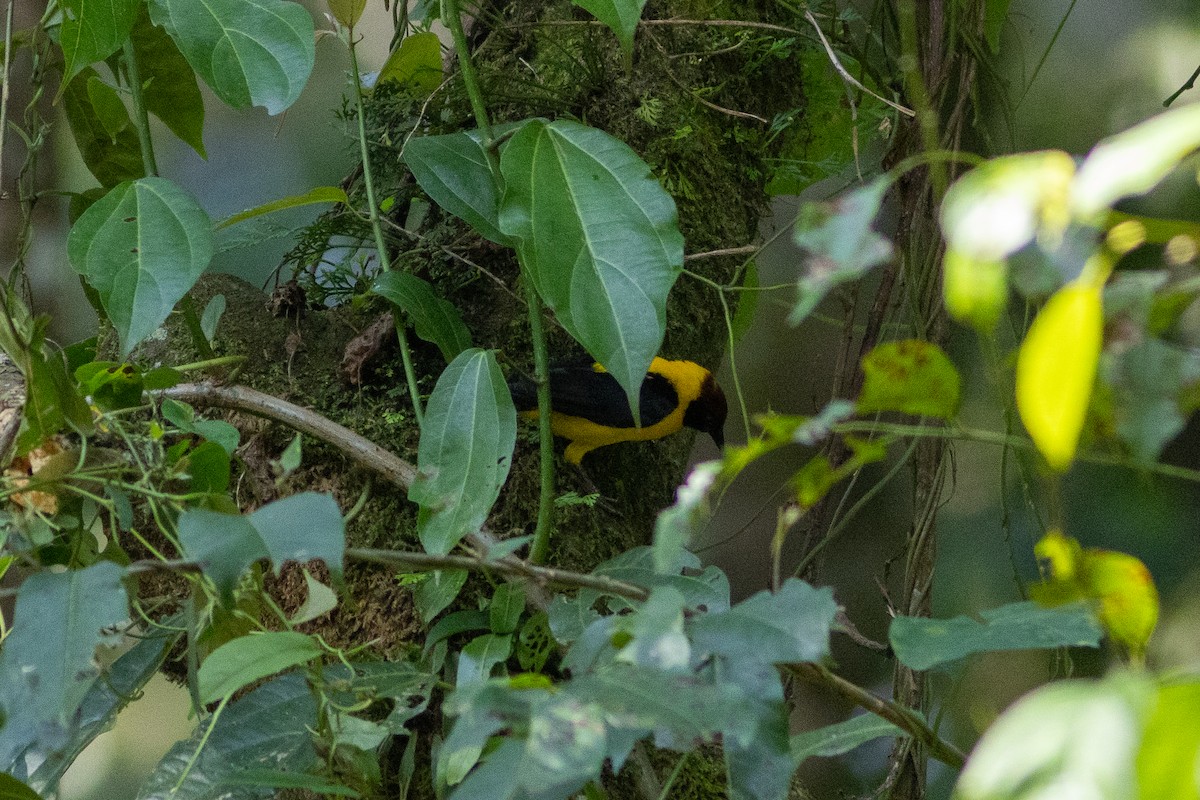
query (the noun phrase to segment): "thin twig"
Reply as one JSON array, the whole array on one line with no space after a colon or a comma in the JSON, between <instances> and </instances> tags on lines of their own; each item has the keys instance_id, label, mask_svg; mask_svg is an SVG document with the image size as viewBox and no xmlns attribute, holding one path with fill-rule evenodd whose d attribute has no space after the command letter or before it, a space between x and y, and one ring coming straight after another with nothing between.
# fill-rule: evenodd
<instances>
[{"instance_id":1,"label":"thin twig","mask_svg":"<svg viewBox=\"0 0 1200 800\"><path fill-rule=\"evenodd\" d=\"M869 89L849 73L841 63L832 47L825 37L819 25L811 11L805 11L805 19L812 25L825 49L828 56L835 69L844 80L860 90L893 108L909 117L916 117L915 111L885 98Z\"/></svg>"},{"instance_id":2,"label":"thin twig","mask_svg":"<svg viewBox=\"0 0 1200 800\"><path fill-rule=\"evenodd\" d=\"M1197 68L1186 82L1163 102L1163 107L1168 107L1184 92L1193 88L1200 74L1200 67Z\"/></svg>"}]
</instances>

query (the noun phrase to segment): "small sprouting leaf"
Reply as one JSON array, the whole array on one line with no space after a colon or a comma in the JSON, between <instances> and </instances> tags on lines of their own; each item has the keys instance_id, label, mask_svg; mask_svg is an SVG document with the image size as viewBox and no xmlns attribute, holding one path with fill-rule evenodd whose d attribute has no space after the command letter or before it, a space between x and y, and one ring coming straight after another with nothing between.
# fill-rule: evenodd
<instances>
[{"instance_id":1,"label":"small sprouting leaf","mask_svg":"<svg viewBox=\"0 0 1200 800\"><path fill-rule=\"evenodd\" d=\"M495 243L508 246L511 242L499 227L499 189L491 170L482 134L477 130L434 136L414 137L404 147L403 158L422 190L441 207L468 223L483 237Z\"/></svg>"},{"instance_id":2,"label":"small sprouting leaf","mask_svg":"<svg viewBox=\"0 0 1200 800\"><path fill-rule=\"evenodd\" d=\"M1100 142L1086 157L1071 188L1071 206L1075 213L1086 218L1104 213L1121 198L1145 193L1156 185L1187 156L1200 146L1200 106L1185 103Z\"/></svg>"},{"instance_id":3,"label":"small sprouting leaf","mask_svg":"<svg viewBox=\"0 0 1200 800\"><path fill-rule=\"evenodd\" d=\"M0 652L0 707L4 716L4 726L0 730L0 772L13 772L15 761L30 747L52 749L65 744L75 720L76 711L100 672L95 657L95 650L103 641L102 629L126 621L129 613L122 569L110 561L100 561L85 569L54 573L41 571L28 577L18 589L12 627Z\"/></svg>"},{"instance_id":4,"label":"small sprouting leaf","mask_svg":"<svg viewBox=\"0 0 1200 800\"><path fill-rule=\"evenodd\" d=\"M210 344L214 342L218 325L227 305L226 297L222 294L216 294L207 303L201 315L200 324L201 330L206 339Z\"/></svg>"},{"instance_id":5,"label":"small sprouting leaf","mask_svg":"<svg viewBox=\"0 0 1200 800\"><path fill-rule=\"evenodd\" d=\"M527 122L505 146L500 159L505 185L500 211L500 229L515 240L523 271L562 325L623 386L636 416L638 394L649 365L661 347L665 329L665 306L668 293L683 269L683 240L673 199L651 175L649 166L628 146L603 131L564 119L550 123L535 120Z\"/></svg>"},{"instance_id":6,"label":"small sprouting leaf","mask_svg":"<svg viewBox=\"0 0 1200 800\"><path fill-rule=\"evenodd\" d=\"M297 433L281 455L278 462L279 468L282 474L279 477L280 480L286 477L300 467L302 460L302 434Z\"/></svg>"},{"instance_id":7,"label":"small sprouting leaf","mask_svg":"<svg viewBox=\"0 0 1200 800\"><path fill-rule=\"evenodd\" d=\"M500 634L512 634L516 629L525 608L525 592L523 587L516 583L505 583L496 589L489 606L490 627L493 633Z\"/></svg>"},{"instance_id":8,"label":"small sprouting leaf","mask_svg":"<svg viewBox=\"0 0 1200 800\"><path fill-rule=\"evenodd\" d=\"M414 588L414 602L426 626L456 599L468 577L467 570L450 569L446 570L437 570L424 574Z\"/></svg>"},{"instance_id":9,"label":"small sprouting leaf","mask_svg":"<svg viewBox=\"0 0 1200 800\"><path fill-rule=\"evenodd\" d=\"M862 366L865 379L857 405L859 413L866 414L881 411L894 411L908 414L948 419L957 413L960 402L960 377L952 362L936 344L920 340L891 341L877 346L862 359Z\"/></svg>"},{"instance_id":10,"label":"small sprouting leaf","mask_svg":"<svg viewBox=\"0 0 1200 800\"><path fill-rule=\"evenodd\" d=\"M144 5L140 3L138 17L131 34L131 38L140 77L144 84L143 96L146 109L160 119L178 137L204 158L206 154L203 141L204 106L196 75L171 38L162 28L153 24Z\"/></svg>"},{"instance_id":11,"label":"small sprouting leaf","mask_svg":"<svg viewBox=\"0 0 1200 800\"><path fill-rule=\"evenodd\" d=\"M456 681L456 686L463 686L467 684L485 681L490 677L491 670L498 664L502 663L510 656L512 647L512 636L508 634L502 635L488 633L477 637L463 647L459 657Z\"/></svg>"},{"instance_id":12,"label":"small sprouting leaf","mask_svg":"<svg viewBox=\"0 0 1200 800\"><path fill-rule=\"evenodd\" d=\"M301 4L279 0L208 0L200 4L193 0L150 0L150 13L153 21L167 30L190 65L225 103L234 108L261 106L272 115L287 109L298 98L312 70L314 61L315 33L311 16Z\"/></svg>"},{"instance_id":13,"label":"small sprouting leaf","mask_svg":"<svg viewBox=\"0 0 1200 800\"><path fill-rule=\"evenodd\" d=\"M128 37L136 19L139 4L137 0L62 0L60 5L63 15L59 38L64 56L64 78L68 81L87 65L103 60L116 51Z\"/></svg>"},{"instance_id":14,"label":"small sprouting leaf","mask_svg":"<svg viewBox=\"0 0 1200 800\"><path fill-rule=\"evenodd\" d=\"M1030 587L1030 596L1040 604L1051 607L1084 599L1092 604L1100 624L1113 641L1126 648L1133 660L1140 662L1158 619L1159 599L1156 587L1148 570L1140 560L1128 554L1095 548L1082 548L1078 541L1053 528L1035 546L1036 555L1047 563L1047 580Z\"/></svg>"},{"instance_id":15,"label":"small sprouting leaf","mask_svg":"<svg viewBox=\"0 0 1200 800\"><path fill-rule=\"evenodd\" d=\"M333 610L337 605L337 595L331 588L317 580L305 568L303 572L306 586L306 599L290 620L290 624L297 625L314 620Z\"/></svg>"},{"instance_id":16,"label":"small sprouting leaf","mask_svg":"<svg viewBox=\"0 0 1200 800\"><path fill-rule=\"evenodd\" d=\"M98 78L98 73L90 67L85 67L63 90L63 107L74 139L87 168L104 187L113 187L123 182L141 178L145 173L137 134L132 125L125 125L114 135L108 130L95 106L90 88L93 78Z\"/></svg>"},{"instance_id":17,"label":"small sprouting leaf","mask_svg":"<svg viewBox=\"0 0 1200 800\"><path fill-rule=\"evenodd\" d=\"M443 81L441 50L441 43L437 34L430 31L412 33L403 39L398 47L389 56L380 70L376 84L391 81L416 87L419 96L429 96Z\"/></svg>"},{"instance_id":18,"label":"small sprouting leaf","mask_svg":"<svg viewBox=\"0 0 1200 800\"><path fill-rule=\"evenodd\" d=\"M612 30L620 43L627 65L630 64L634 36L647 0L571 0L574 4L586 10Z\"/></svg>"},{"instance_id":19,"label":"small sprouting leaf","mask_svg":"<svg viewBox=\"0 0 1200 800\"><path fill-rule=\"evenodd\" d=\"M872 225L891 182L886 175L851 191L831 202L806 202L801 207L794 234L794 241L805 253L806 272L798 282L799 298L788 319L789 324L797 326L811 314L826 295L840 284L856 280L873 268L892 259L893 244L873 229Z\"/></svg>"},{"instance_id":20,"label":"small sprouting leaf","mask_svg":"<svg viewBox=\"0 0 1200 800\"><path fill-rule=\"evenodd\" d=\"M1154 700L1153 686L1144 678L1128 673L1118 673L1103 681L1068 680L1049 683L1017 701L985 732L959 778L954 793L955 800L1039 800L1068 793L1075 797L1111 800L1135 800L1138 796L1135 763L1137 745L1144 715ZM1183 772L1194 769L1194 760Z\"/></svg>"},{"instance_id":21,"label":"small sprouting leaf","mask_svg":"<svg viewBox=\"0 0 1200 800\"><path fill-rule=\"evenodd\" d=\"M280 198L235 214L220 222L215 229L220 230L253 218L272 213L313 204L332 203L349 204L349 200L344 190L340 187L325 186L313 188L304 193Z\"/></svg>"},{"instance_id":22,"label":"small sprouting leaf","mask_svg":"<svg viewBox=\"0 0 1200 800\"><path fill-rule=\"evenodd\" d=\"M797 764L811 757L829 757L841 755L871 740L887 737L891 738L905 735L897 726L870 713L859 715L844 721L794 735L790 737L791 752Z\"/></svg>"},{"instance_id":23,"label":"small sprouting leaf","mask_svg":"<svg viewBox=\"0 0 1200 800\"><path fill-rule=\"evenodd\" d=\"M697 618L692 626L694 643L697 650L727 655L737 658L753 652L755 659L777 663L816 661L829 656L829 635L838 606L829 587L817 589L798 579L788 579L776 594L763 590L722 613L711 613Z\"/></svg>"},{"instance_id":24,"label":"small sprouting leaf","mask_svg":"<svg viewBox=\"0 0 1200 800\"><path fill-rule=\"evenodd\" d=\"M352 28L356 25L364 10L367 0L327 0L328 6L335 20L348 28Z\"/></svg>"},{"instance_id":25,"label":"small sprouting leaf","mask_svg":"<svg viewBox=\"0 0 1200 800\"><path fill-rule=\"evenodd\" d=\"M324 652L315 638L294 631L253 633L233 640L214 650L202 663L198 672L200 703L207 704L230 696L245 686L294 666L308 662L321 656Z\"/></svg>"},{"instance_id":26,"label":"small sprouting leaf","mask_svg":"<svg viewBox=\"0 0 1200 800\"><path fill-rule=\"evenodd\" d=\"M121 356L125 356L164 322L178 301L190 290L212 259L214 244L211 221L190 194L166 179L146 178L120 184L89 208L72 227L68 239L68 254L73 267L96 290L121 341Z\"/></svg>"},{"instance_id":27,"label":"small sprouting leaf","mask_svg":"<svg viewBox=\"0 0 1200 800\"><path fill-rule=\"evenodd\" d=\"M1037 649L1073 646L1098 647L1101 633L1092 613L1084 605L1074 605L1048 610L1032 602L1020 602L981 612L983 623L962 615L948 620L900 616L893 619L889 632L889 640L899 660L913 670L925 670L938 665L953 662L978 652Z\"/></svg>"},{"instance_id":28,"label":"small sprouting leaf","mask_svg":"<svg viewBox=\"0 0 1200 800\"><path fill-rule=\"evenodd\" d=\"M376 278L372 291L397 306L412 323L419 337L438 346L447 362L453 361L460 353L471 347L470 333L454 305L436 294L429 283L412 274L395 271L386 271Z\"/></svg>"},{"instance_id":29,"label":"small sprouting leaf","mask_svg":"<svg viewBox=\"0 0 1200 800\"><path fill-rule=\"evenodd\" d=\"M409 491L409 499L419 504L418 529L422 544L429 553L446 554L465 536L481 528L508 474L516 436L516 415L507 384L492 352L472 348L456 356L439 378L428 404L418 450L418 474Z\"/></svg>"},{"instance_id":30,"label":"small sprouting leaf","mask_svg":"<svg viewBox=\"0 0 1200 800\"><path fill-rule=\"evenodd\" d=\"M1050 298L1035 319L1020 348L1016 370L1016 400L1019 414L1034 443L1052 468L1061 472L1067 470L1074 458L1091 397L1102 344L1103 322L1101 287L1085 282L1077 281L1062 288Z\"/></svg>"}]
</instances>

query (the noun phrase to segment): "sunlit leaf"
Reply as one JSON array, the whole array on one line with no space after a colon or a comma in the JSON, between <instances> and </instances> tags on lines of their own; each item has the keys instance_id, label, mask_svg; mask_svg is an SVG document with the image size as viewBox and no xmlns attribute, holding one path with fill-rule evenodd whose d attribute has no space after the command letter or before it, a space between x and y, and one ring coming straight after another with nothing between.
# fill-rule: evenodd
<instances>
[{"instance_id":1,"label":"sunlit leaf","mask_svg":"<svg viewBox=\"0 0 1200 800\"><path fill-rule=\"evenodd\" d=\"M1200 800L1200 774L1196 771L1200 760L1200 727L1194 723L1200 716L1200 683L1193 681L1169 684L1159 689L1157 702L1146 720L1142 741L1137 757L1138 800Z\"/></svg>"},{"instance_id":2,"label":"sunlit leaf","mask_svg":"<svg viewBox=\"0 0 1200 800\"><path fill-rule=\"evenodd\" d=\"M909 414L947 419L956 415L960 402L960 379L957 369L942 350L936 344L920 340L891 341L877 346L863 358L864 384L857 402L858 413L867 414L880 411L894 411Z\"/></svg>"},{"instance_id":3,"label":"sunlit leaf","mask_svg":"<svg viewBox=\"0 0 1200 800\"><path fill-rule=\"evenodd\" d=\"M1092 392L1102 343L1103 315L1100 287L1087 282L1076 282L1066 286L1050 298L1034 320L1019 351L1016 372L1016 400L1021 419L1038 449L1053 469L1064 472L1073 461Z\"/></svg>"},{"instance_id":4,"label":"sunlit leaf","mask_svg":"<svg viewBox=\"0 0 1200 800\"><path fill-rule=\"evenodd\" d=\"M414 275L393 270L379 274L372 287L373 292L382 296L401 310L407 319L411 321L418 336L438 346L448 363L465 350L471 347L471 336L458 310L452 303L437 295L429 283Z\"/></svg>"},{"instance_id":5,"label":"sunlit leaf","mask_svg":"<svg viewBox=\"0 0 1200 800\"><path fill-rule=\"evenodd\" d=\"M299 96L313 68L315 43L312 17L301 4L280 0L207 0L202 3L191 0L150 0L150 13L153 21L167 30L190 65L225 103L234 108L261 106L272 115L287 109Z\"/></svg>"},{"instance_id":6,"label":"sunlit leaf","mask_svg":"<svg viewBox=\"0 0 1200 800\"><path fill-rule=\"evenodd\" d=\"M1085 158L1071 190L1071 204L1074 212L1086 218L1103 213L1121 198L1145 193L1156 185L1187 156L1200 146L1200 104L1181 105L1100 142Z\"/></svg>"},{"instance_id":7,"label":"sunlit leaf","mask_svg":"<svg viewBox=\"0 0 1200 800\"><path fill-rule=\"evenodd\" d=\"M339 187L324 186L314 188L304 193L276 199L250 209L235 214L220 222L215 228L219 230L262 215L313 204L334 203L349 204L349 200L344 190Z\"/></svg>"},{"instance_id":8,"label":"sunlit leaf","mask_svg":"<svg viewBox=\"0 0 1200 800\"><path fill-rule=\"evenodd\" d=\"M438 379L427 408L418 449L418 474L409 491L409 499L419 504L418 529L423 546L431 553L446 554L465 536L478 530L483 524L508 474L516 435L516 414L506 382L491 352L471 348L454 359Z\"/></svg>"},{"instance_id":9,"label":"sunlit leaf","mask_svg":"<svg viewBox=\"0 0 1200 800\"><path fill-rule=\"evenodd\" d=\"M178 301L191 289L213 257L214 244L211 221L192 196L170 181L159 178L144 178L117 186L88 209L73 226L68 237L68 253L72 266L96 290L121 341L121 356L125 356L164 322Z\"/></svg>"},{"instance_id":10,"label":"sunlit leaf","mask_svg":"<svg viewBox=\"0 0 1200 800\"><path fill-rule=\"evenodd\" d=\"M235 639L219 647L204 660L198 672L199 697L202 703L207 704L230 696L247 685L297 665L305 663L321 656L324 651L313 637L296 632L282 631L257 633Z\"/></svg>"},{"instance_id":11,"label":"sunlit leaf","mask_svg":"<svg viewBox=\"0 0 1200 800\"><path fill-rule=\"evenodd\" d=\"M523 270L564 328L611 374L625 390L636 416L641 383L664 338L666 297L683 267L683 245L674 200L650 174L649 166L628 146L604 132L566 119L548 123L536 120L528 122L509 140L500 157L505 186L500 212L500 229L515 239Z\"/></svg>"},{"instance_id":12,"label":"sunlit leaf","mask_svg":"<svg viewBox=\"0 0 1200 800\"><path fill-rule=\"evenodd\" d=\"M889 640L898 660L915 670L926 670L939 665L953 662L975 653L995 651L1038 649L1072 646L1098 647L1101 633L1092 614L1086 606L1079 605L1048 609L1031 602L1020 602L982 611L983 623L962 615L948 619L900 616L894 618L889 629Z\"/></svg>"},{"instance_id":13,"label":"sunlit leaf","mask_svg":"<svg viewBox=\"0 0 1200 800\"><path fill-rule=\"evenodd\" d=\"M1134 800L1137 796L1135 761L1143 714L1153 699L1153 688L1146 680L1120 673L1104 682L1073 680L1047 684L1016 702L985 732L958 780L954 794L955 800L1042 800L1046 798L1074 797L1110 800Z\"/></svg>"},{"instance_id":14,"label":"sunlit leaf","mask_svg":"<svg viewBox=\"0 0 1200 800\"><path fill-rule=\"evenodd\" d=\"M1008 267L1003 260L982 260L973 258L958 250L948 250L943 261L943 293L947 310L954 319L972 326L983 333L991 333L1008 303Z\"/></svg>"},{"instance_id":15,"label":"sunlit leaf","mask_svg":"<svg viewBox=\"0 0 1200 800\"><path fill-rule=\"evenodd\" d=\"M416 87L420 96L427 96L437 89L443 79L442 69L441 42L436 33L429 31L412 33L403 39L398 47L388 57L378 75L377 83L391 81Z\"/></svg>"},{"instance_id":16,"label":"sunlit leaf","mask_svg":"<svg viewBox=\"0 0 1200 800\"><path fill-rule=\"evenodd\" d=\"M352 28L356 25L366 6L366 0L326 0L329 8L335 20L348 28Z\"/></svg>"}]
</instances>

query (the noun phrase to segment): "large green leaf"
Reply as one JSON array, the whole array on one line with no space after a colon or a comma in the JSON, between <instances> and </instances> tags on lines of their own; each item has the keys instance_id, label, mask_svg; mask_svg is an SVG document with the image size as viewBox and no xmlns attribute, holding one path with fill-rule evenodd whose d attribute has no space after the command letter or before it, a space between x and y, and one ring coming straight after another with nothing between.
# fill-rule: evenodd
<instances>
[{"instance_id":1,"label":"large green leaf","mask_svg":"<svg viewBox=\"0 0 1200 800\"><path fill-rule=\"evenodd\" d=\"M143 98L147 110L159 118L177 136L196 151L202 157L206 157L203 140L204 106L195 73L165 30L151 23L148 12L142 6L131 35L131 39L140 77L144 83Z\"/></svg>"},{"instance_id":2,"label":"large green leaf","mask_svg":"<svg viewBox=\"0 0 1200 800\"><path fill-rule=\"evenodd\" d=\"M97 87L98 73L90 67L85 67L67 84L63 94L63 106L71 131L84 163L102 185L108 188L145 175L138 137L126 114L124 127L114 135L110 130L112 120L106 125L95 105L96 98L106 90ZM105 88L124 113L124 105L111 87Z\"/></svg>"},{"instance_id":3,"label":"large green leaf","mask_svg":"<svg viewBox=\"0 0 1200 800\"><path fill-rule=\"evenodd\" d=\"M104 673L103 678L93 683L80 705L76 729L66 744L52 751L41 751L32 757L27 753L27 760L41 763L29 777L29 782L43 792L54 786L84 748L102 733L111 729L120 710L134 700L139 699L141 690L157 672L168 652L182 634L178 627L183 623L183 614L163 620L162 627L146 630L140 634L136 644L115 661Z\"/></svg>"},{"instance_id":4,"label":"large green leaf","mask_svg":"<svg viewBox=\"0 0 1200 800\"><path fill-rule=\"evenodd\" d=\"M198 689L201 702L207 704L226 698L248 685L269 676L320 657L324 651L313 637L293 631L255 633L234 639L221 646L205 659L198 672Z\"/></svg>"},{"instance_id":5,"label":"large green leaf","mask_svg":"<svg viewBox=\"0 0 1200 800\"><path fill-rule=\"evenodd\" d=\"M312 70L314 59L314 27L309 13L301 4L276 0L150 0L151 19L168 31L191 66L224 102L237 109L257 104L273 115L287 109L299 96Z\"/></svg>"},{"instance_id":6,"label":"large green leaf","mask_svg":"<svg viewBox=\"0 0 1200 800\"><path fill-rule=\"evenodd\" d=\"M87 65L105 59L122 46L134 24L139 5L138 0L62 0L59 5L63 12L60 40L64 56L64 79L69 80Z\"/></svg>"},{"instance_id":7,"label":"large green leaf","mask_svg":"<svg viewBox=\"0 0 1200 800\"><path fill-rule=\"evenodd\" d=\"M315 770L321 763L313 747L312 731L317 725L316 697L302 675L292 673L268 682L228 706L208 733L209 718L204 718L193 736L174 745L140 789L137 800L241 800L252 797L272 797L275 793L265 789L232 789L239 776L267 769L301 774Z\"/></svg>"},{"instance_id":8,"label":"large green leaf","mask_svg":"<svg viewBox=\"0 0 1200 800\"><path fill-rule=\"evenodd\" d=\"M894 619L889 630L889 640L898 659L911 669L920 670L955 661L977 652L1035 649L1074 646L1098 647L1102 631L1092 611L1082 604L1045 609L1033 602L1020 602L982 612L983 623L964 616L948 619L935 619L899 616Z\"/></svg>"},{"instance_id":9,"label":"large green leaf","mask_svg":"<svg viewBox=\"0 0 1200 800\"><path fill-rule=\"evenodd\" d=\"M420 506L418 529L423 546L431 553L446 554L464 537L482 526L508 474L516 435L516 414L506 382L492 352L471 348L455 358L439 378L428 403L418 451L418 474L409 491L409 498Z\"/></svg>"},{"instance_id":10,"label":"large green leaf","mask_svg":"<svg viewBox=\"0 0 1200 800\"><path fill-rule=\"evenodd\" d=\"M523 270L566 330L613 375L626 392L635 413L642 380L664 337L666 297L682 269L683 245L674 201L651 175L648 165L628 146L604 132L572 121L543 122L534 120L522 127L503 150L500 167L506 184L500 211L500 230L515 239Z\"/></svg>"},{"instance_id":11,"label":"large green leaf","mask_svg":"<svg viewBox=\"0 0 1200 800\"><path fill-rule=\"evenodd\" d=\"M123 358L165 320L179 300L191 289L213 257L214 243L211 221L192 196L168 180L153 177L120 184L89 208L73 226L68 238L68 254L73 267L98 293L102 303L120 338Z\"/></svg>"},{"instance_id":12,"label":"large green leaf","mask_svg":"<svg viewBox=\"0 0 1200 800\"><path fill-rule=\"evenodd\" d=\"M104 639L101 630L129 618L122 568L103 560L85 569L58 573L40 572L30 576L18 589L13 626L0 651L0 704L5 724L0 730L0 771L25 771L23 753L30 748L53 750L66 745L78 721L77 710L100 672L94 657L96 648Z\"/></svg>"},{"instance_id":13,"label":"large green leaf","mask_svg":"<svg viewBox=\"0 0 1200 800\"><path fill-rule=\"evenodd\" d=\"M630 61L633 43L633 37L647 0L573 0L574 4L582 7L611 29L618 38L627 63Z\"/></svg>"},{"instance_id":14,"label":"large green leaf","mask_svg":"<svg viewBox=\"0 0 1200 800\"><path fill-rule=\"evenodd\" d=\"M761 591L722 613L704 615L696 619L692 627L696 649L740 658L747 653L753 653L755 659L772 663L809 662L825 658L829 653L829 635L837 609L831 590L827 587L818 589L798 579L788 579L778 592Z\"/></svg>"},{"instance_id":15,"label":"large green leaf","mask_svg":"<svg viewBox=\"0 0 1200 800\"><path fill-rule=\"evenodd\" d=\"M441 135L412 138L404 147L403 158L424 192L441 207L468 223L483 237L498 244L510 245L511 241L499 228L499 190L491 170L482 135L478 130Z\"/></svg>"},{"instance_id":16,"label":"large green leaf","mask_svg":"<svg viewBox=\"0 0 1200 800\"><path fill-rule=\"evenodd\" d=\"M1159 689L1157 703L1146 719L1141 745L1137 758L1139 800L1195 800L1200 797L1200 774L1196 771L1200 762L1200 726L1194 724L1200 715L1200 683L1193 680L1166 685Z\"/></svg>"},{"instance_id":17,"label":"large green leaf","mask_svg":"<svg viewBox=\"0 0 1200 800\"><path fill-rule=\"evenodd\" d=\"M377 277L372 288L373 292L382 296L399 308L412 323L419 337L438 346L447 362L451 361L463 351L471 347L470 333L454 305L436 294L429 283L412 274L388 270Z\"/></svg>"},{"instance_id":18,"label":"large green leaf","mask_svg":"<svg viewBox=\"0 0 1200 800\"><path fill-rule=\"evenodd\" d=\"M225 514L202 509L188 509L181 515L178 523L180 542L188 558L199 563L204 572L212 579L226 600L230 599L240 577L249 566L260 559L269 558L278 572L287 561L306 562L315 558L324 560L335 580L340 580L345 543L344 523L336 502L328 495L306 492L275 501L246 516Z\"/></svg>"}]
</instances>

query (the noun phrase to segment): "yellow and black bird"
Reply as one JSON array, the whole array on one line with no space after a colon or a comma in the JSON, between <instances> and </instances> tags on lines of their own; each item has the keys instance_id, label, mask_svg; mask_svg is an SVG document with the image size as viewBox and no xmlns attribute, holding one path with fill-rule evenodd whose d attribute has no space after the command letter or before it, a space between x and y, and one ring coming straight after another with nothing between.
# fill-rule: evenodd
<instances>
[{"instance_id":1,"label":"yellow and black bird","mask_svg":"<svg viewBox=\"0 0 1200 800\"><path fill-rule=\"evenodd\" d=\"M677 432L685 426L710 434L719 448L724 446L723 429L728 409L726 397L709 370L691 361L654 358L641 387L639 400L641 427L636 426L625 391L613 376L589 357L552 364L549 373L552 433L569 441L564 456L569 463L579 465L586 454L596 448L621 442L652 440ZM508 381L516 408L527 419L537 419L537 395L535 385L525 377Z\"/></svg>"}]
</instances>

